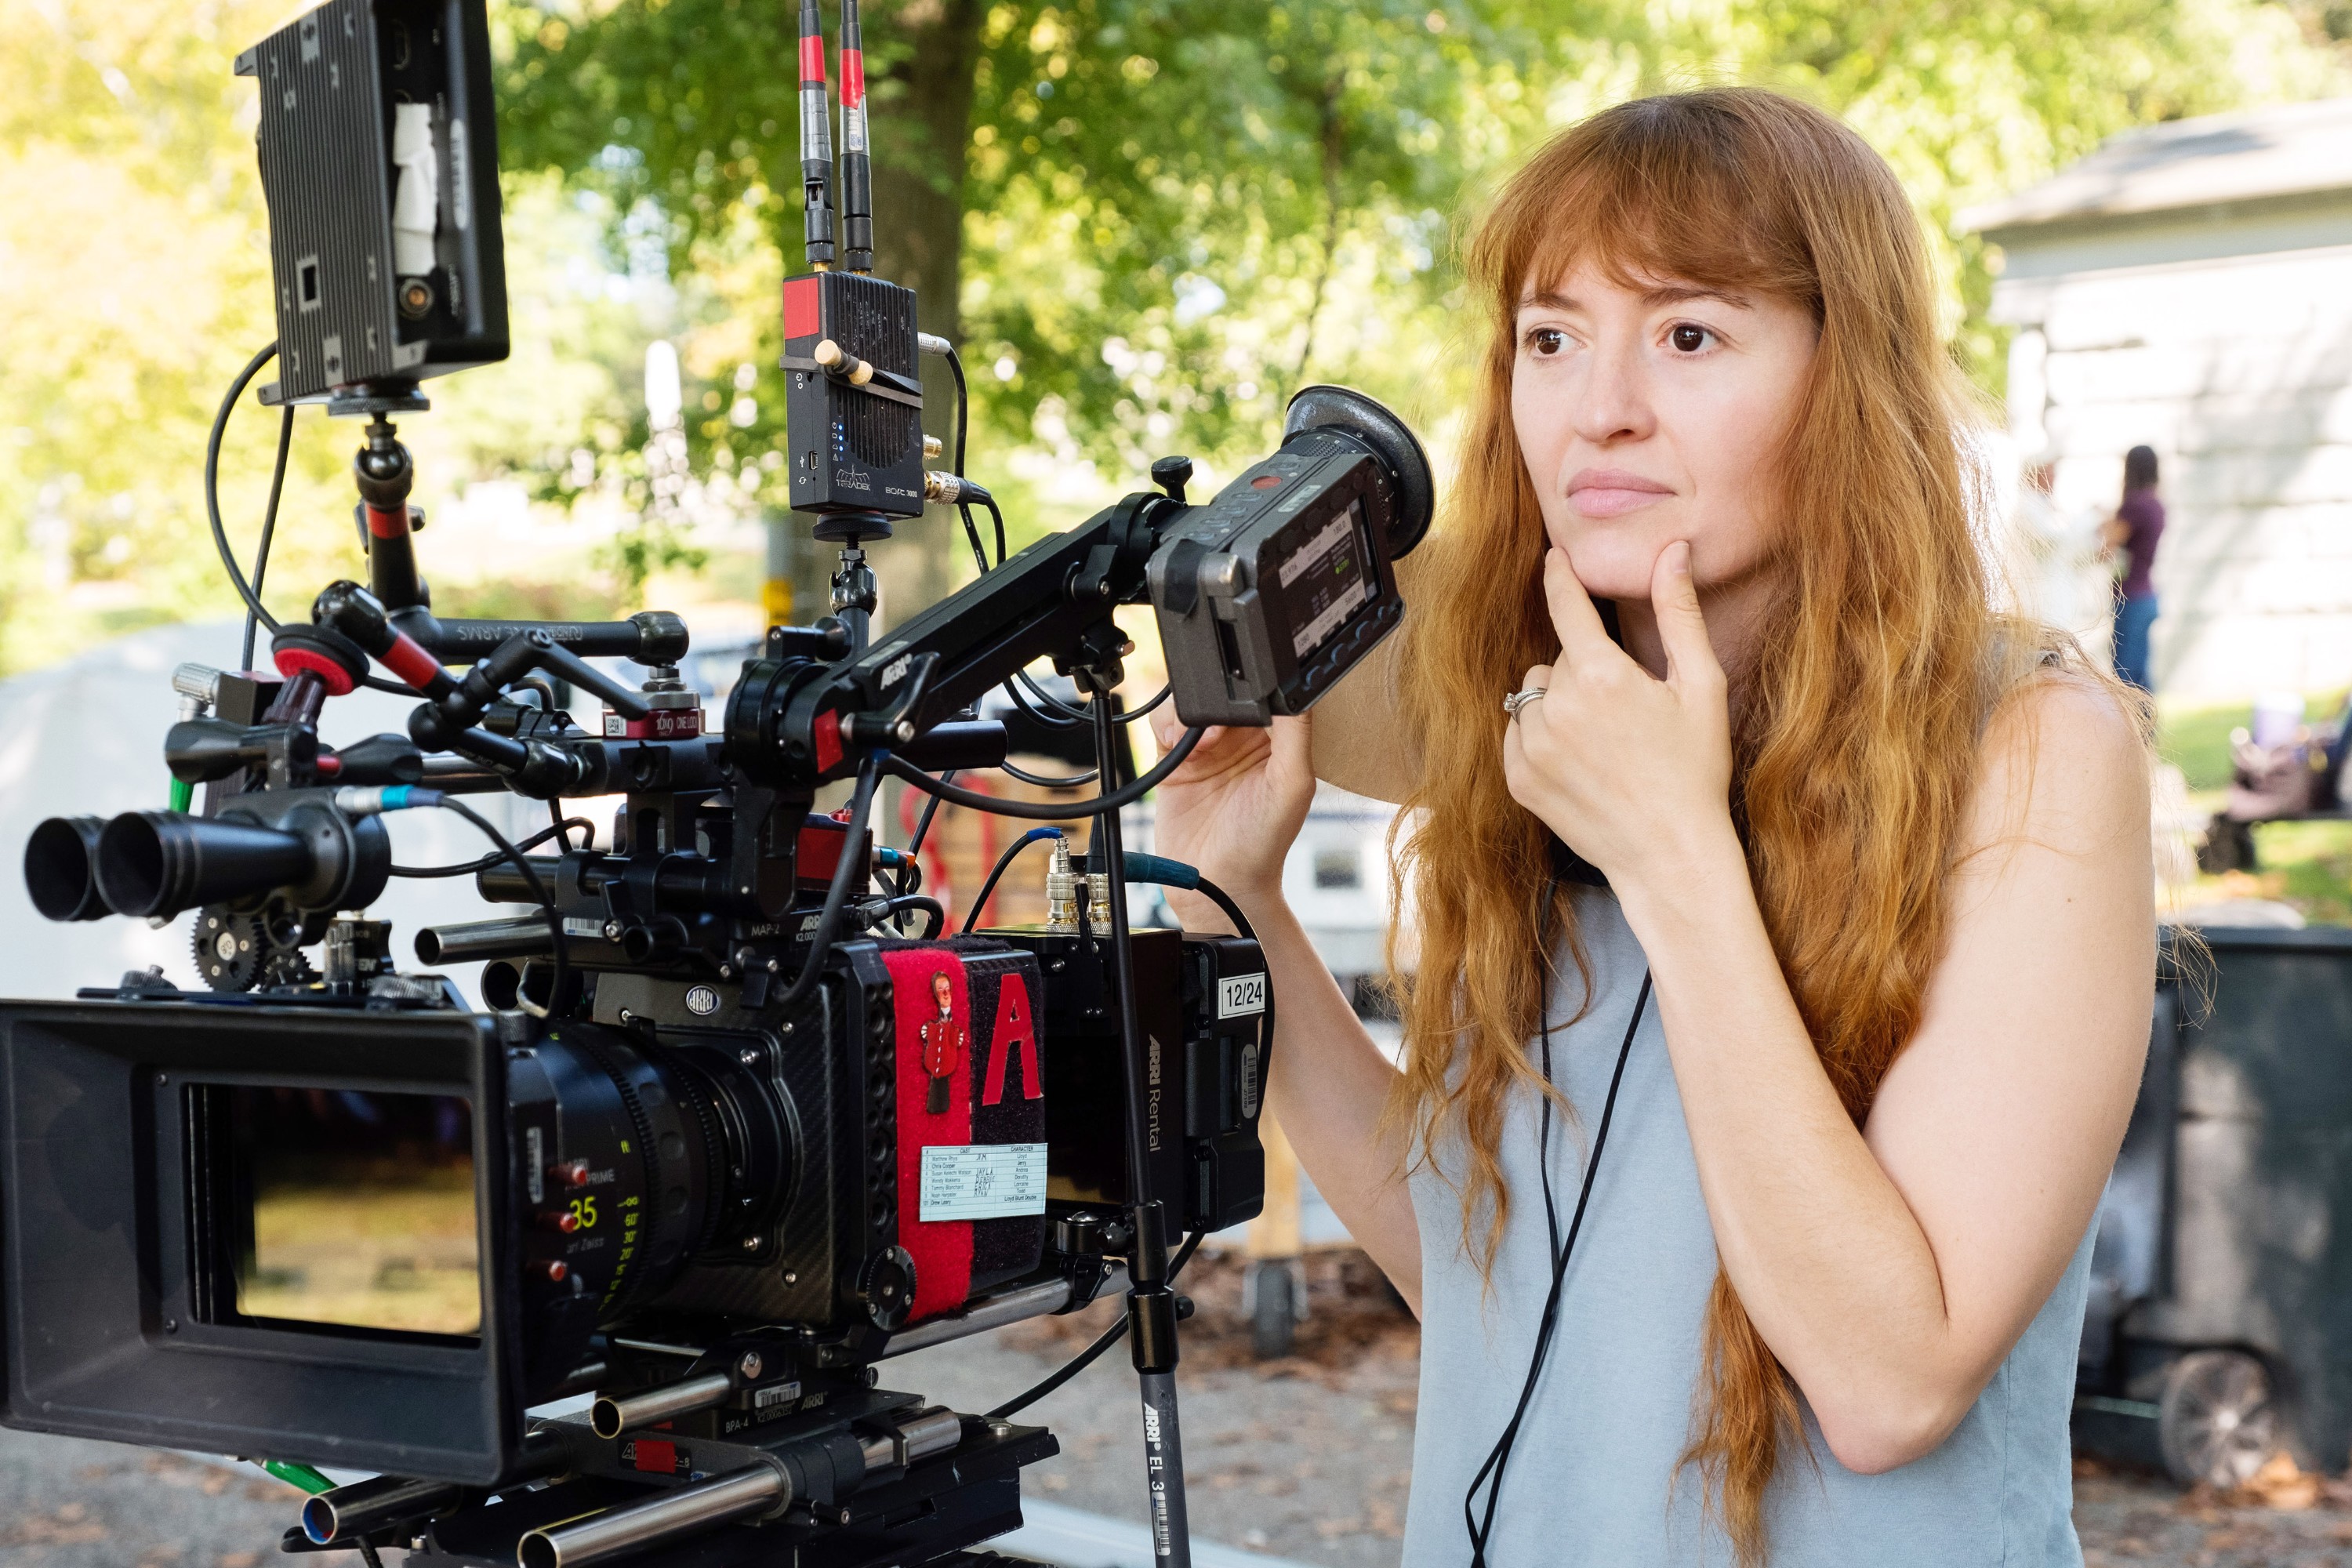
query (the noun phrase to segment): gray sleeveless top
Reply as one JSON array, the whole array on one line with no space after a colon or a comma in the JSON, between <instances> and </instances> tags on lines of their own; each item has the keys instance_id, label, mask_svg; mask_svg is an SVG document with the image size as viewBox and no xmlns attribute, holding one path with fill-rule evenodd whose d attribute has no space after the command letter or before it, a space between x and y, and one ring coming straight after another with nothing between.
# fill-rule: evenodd
<instances>
[{"instance_id":1,"label":"gray sleeveless top","mask_svg":"<svg viewBox=\"0 0 2352 1568\"><path fill-rule=\"evenodd\" d=\"M1621 1568L1667 1564L1725 1568L1733 1561L1728 1540L1705 1512L1703 1479L1676 1463L1693 1431L1703 1316L1718 1260L1654 999L1636 1036L1592 1196L1567 1276L1557 1335L1511 1458L1486 1558L1495 1568ZM2091 1256L2087 1236L2059 1285L1961 1424L1934 1453L1888 1474L1861 1477L1839 1465L1805 1414L1812 1462L1786 1445L1767 1505L1773 1568L2079 1568L2083 1559L2071 1521L2070 1410ZM1538 1179L1538 1103L1529 1091L1510 1107L1501 1150L1513 1205L1488 1287L1463 1245L1456 1159L1439 1147L1440 1171L1416 1169L1410 1183L1422 1238L1423 1312L1419 1411L1403 1563L1410 1568L1466 1563L1464 1492L1508 1420L1523 1384L1550 1271ZM1554 1119L1551 1175L1564 1232L1645 961L1611 894L1578 889L1578 918L1593 972L1594 1001L1583 1020L1552 1033L1553 1076L1579 1115ZM1557 1026L1576 1012L1581 986L1566 963L1549 1013Z\"/></svg>"}]
</instances>

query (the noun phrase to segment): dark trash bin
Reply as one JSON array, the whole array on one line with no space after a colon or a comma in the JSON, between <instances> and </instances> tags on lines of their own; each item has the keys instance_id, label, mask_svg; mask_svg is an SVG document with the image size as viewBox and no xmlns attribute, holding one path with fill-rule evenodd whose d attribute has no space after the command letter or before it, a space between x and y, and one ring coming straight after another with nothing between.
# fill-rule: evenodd
<instances>
[{"instance_id":1,"label":"dark trash bin","mask_svg":"<svg viewBox=\"0 0 2352 1568\"><path fill-rule=\"evenodd\" d=\"M2078 1381L2076 1435L2083 1447L2160 1462L2179 1482L2238 1483L2282 1447L2304 1468L2340 1472L2352 1456L2352 928L2213 928L2202 931L2210 966L2168 934L2147 1072L2122 1152L2101 1205Z\"/></svg>"}]
</instances>

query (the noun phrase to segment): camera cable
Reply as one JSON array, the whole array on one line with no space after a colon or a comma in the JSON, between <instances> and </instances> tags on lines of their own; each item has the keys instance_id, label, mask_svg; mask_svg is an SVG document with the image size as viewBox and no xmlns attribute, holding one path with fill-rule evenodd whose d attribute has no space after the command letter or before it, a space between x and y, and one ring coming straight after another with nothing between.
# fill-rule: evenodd
<instances>
[{"instance_id":1,"label":"camera cable","mask_svg":"<svg viewBox=\"0 0 2352 1568\"><path fill-rule=\"evenodd\" d=\"M1022 1394L985 1413L987 1420L1008 1419L1067 1384L1127 1335L1129 1325L1125 1313L1071 1360ZM1192 1231L1170 1259L1170 1279L1172 1283L1201 1244L1206 1233Z\"/></svg>"},{"instance_id":2,"label":"camera cable","mask_svg":"<svg viewBox=\"0 0 2352 1568\"><path fill-rule=\"evenodd\" d=\"M203 474L205 497L209 525L222 565L252 619L274 634L280 629L280 622L263 605L255 584L247 579L228 542L219 503L218 477L221 449L228 421L246 388L261 369L279 353L275 340L255 354L232 383L217 411L209 433ZM370 674L362 678L362 683L372 689L399 696L414 696L414 690L405 684Z\"/></svg>"},{"instance_id":3,"label":"camera cable","mask_svg":"<svg viewBox=\"0 0 2352 1568\"><path fill-rule=\"evenodd\" d=\"M1126 851L1122 858L1126 880L1199 892L1213 901L1232 924L1234 934L1254 943L1258 942L1253 926L1232 896L1187 863L1155 855ZM1275 993L1268 974L1259 1030L1261 1073L1273 1042L1276 1021Z\"/></svg>"},{"instance_id":4,"label":"camera cable","mask_svg":"<svg viewBox=\"0 0 2352 1568\"><path fill-rule=\"evenodd\" d=\"M882 770L916 787L954 805L1001 816L1031 820L1066 820L1074 816L1113 813L1143 798L1179 767L1206 732L1202 726L1190 727L1153 768L1128 784L1090 800L1066 803L1010 801L947 784L898 758L886 755L880 764Z\"/></svg>"},{"instance_id":5,"label":"camera cable","mask_svg":"<svg viewBox=\"0 0 2352 1568\"><path fill-rule=\"evenodd\" d=\"M1043 826L1029 830L1002 852L982 886L975 900L970 908L961 934L969 934L984 910L999 881L1016 858L1032 844L1047 839L1060 840L1066 837L1060 826Z\"/></svg>"},{"instance_id":6,"label":"camera cable","mask_svg":"<svg viewBox=\"0 0 2352 1568\"><path fill-rule=\"evenodd\" d=\"M1073 731L1092 722L1088 717L1066 706L1044 691L1025 671L1016 671L1013 677L1003 684L1003 689L1017 709L1033 721L1047 729ZM1059 709L1060 712L1047 711L1030 706L1032 698L1047 709ZM1024 689L1030 694L1027 699L1023 694Z\"/></svg>"},{"instance_id":7,"label":"camera cable","mask_svg":"<svg viewBox=\"0 0 2352 1568\"><path fill-rule=\"evenodd\" d=\"M1090 769L1085 772L1056 778L1034 773L1007 762L997 764L997 770L1016 780L1035 787L1051 788L1076 787L1094 783L1100 776L1098 771Z\"/></svg>"},{"instance_id":8,"label":"camera cable","mask_svg":"<svg viewBox=\"0 0 2352 1568\"><path fill-rule=\"evenodd\" d=\"M1504 1476L1557 1331L1567 1268L1590 1201L1627 1062L1652 992L1653 976L1645 967L1634 1006L1621 1044L1564 1241L1561 1237L1548 1155L1553 1123L1551 1037L1555 1027L1548 1019L1539 1037L1546 1091L1541 1098L1538 1167L1552 1265L1549 1290L1538 1323L1529 1365L1512 1415L1465 1493L1464 1516L1472 1549L1471 1568L1486 1568L1486 1553ZM1550 922L1549 912L1544 926L1548 971ZM1482 1484L1487 1489L1482 1512L1476 1496ZM1548 890L1548 912L1557 894L1556 882Z\"/></svg>"},{"instance_id":9,"label":"camera cable","mask_svg":"<svg viewBox=\"0 0 2352 1568\"><path fill-rule=\"evenodd\" d=\"M295 406L289 404L283 407L268 498L255 560L253 585L257 599L263 593L269 553L271 550L289 458ZM243 637L240 669L253 669L258 621L248 607Z\"/></svg>"},{"instance_id":10,"label":"camera cable","mask_svg":"<svg viewBox=\"0 0 2352 1568\"><path fill-rule=\"evenodd\" d=\"M843 851L839 857L816 926L810 938L808 953L800 971L785 992L770 1005L787 1011L800 1004L813 991L841 930L855 872L864 859L856 850L866 829L883 762L882 753L869 752L861 763L855 785ZM918 770L908 770L927 784L934 783Z\"/></svg>"},{"instance_id":11,"label":"camera cable","mask_svg":"<svg viewBox=\"0 0 2352 1568\"><path fill-rule=\"evenodd\" d=\"M346 786L336 790L332 798L335 809L350 817L358 818L410 809L436 807L461 816L492 841L500 858L514 867L541 907L552 939L553 975L548 1007L541 1008L523 994L517 998L523 1010L544 1019L562 1005L570 966L566 936L559 908L530 859L483 816L442 790L413 785L383 786Z\"/></svg>"},{"instance_id":12,"label":"camera cable","mask_svg":"<svg viewBox=\"0 0 2352 1568\"><path fill-rule=\"evenodd\" d=\"M465 863L431 867L390 866L390 876L413 879L438 879L477 874L501 863L507 858L502 852L494 852ZM515 847L519 850L531 849L556 837L560 826L575 826L593 837L594 824L585 817L570 817L558 826L542 829L518 842Z\"/></svg>"},{"instance_id":13,"label":"camera cable","mask_svg":"<svg viewBox=\"0 0 2352 1568\"><path fill-rule=\"evenodd\" d=\"M878 901L879 908L872 921L877 925L885 921L896 921L903 937L905 916L913 913L927 914L930 919L919 940L929 941L940 936L946 924L946 913L939 900L930 896L908 893L889 896Z\"/></svg>"},{"instance_id":14,"label":"camera cable","mask_svg":"<svg viewBox=\"0 0 2352 1568\"><path fill-rule=\"evenodd\" d=\"M955 386L957 409L952 467L952 474L959 479L964 478L970 412L969 384L960 355L951 343L947 346L944 354ZM992 570L968 500L958 500L958 513L980 574L985 575ZM995 519L998 549L996 565L1001 565L1005 556L1003 522L992 498L985 500Z\"/></svg>"},{"instance_id":15,"label":"camera cable","mask_svg":"<svg viewBox=\"0 0 2352 1568\"><path fill-rule=\"evenodd\" d=\"M541 906L553 942L553 971L547 1006L542 1010L518 988L517 1001L522 1009L542 1018L551 1016L562 1004L569 973L568 941L560 911L542 879L526 856L478 814L460 801L437 792L416 791L435 796L425 803L455 813L470 822L496 845L499 857L514 866Z\"/></svg>"},{"instance_id":16,"label":"camera cable","mask_svg":"<svg viewBox=\"0 0 2352 1568\"><path fill-rule=\"evenodd\" d=\"M919 857L935 818L943 802L937 795L928 797L905 851L910 865L915 865L919 873ZM940 775L940 782L951 784L958 770L950 769Z\"/></svg>"},{"instance_id":17,"label":"camera cable","mask_svg":"<svg viewBox=\"0 0 2352 1568\"><path fill-rule=\"evenodd\" d=\"M1034 720L1050 728L1071 729L1093 723L1091 713L1066 703L1044 689L1024 671L1020 671L1006 686L1006 690L1022 710ZM1139 706L1116 714L1116 722L1124 726L1148 715L1167 700L1172 693L1172 679ZM1032 699L1051 711L1042 713L1029 708L1013 688L1015 683L1026 689Z\"/></svg>"}]
</instances>

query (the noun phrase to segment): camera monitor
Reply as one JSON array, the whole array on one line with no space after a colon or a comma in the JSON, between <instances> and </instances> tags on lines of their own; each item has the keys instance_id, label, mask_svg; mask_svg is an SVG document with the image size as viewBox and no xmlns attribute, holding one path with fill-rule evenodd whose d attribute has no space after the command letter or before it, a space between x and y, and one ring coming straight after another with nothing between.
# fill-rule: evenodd
<instances>
[{"instance_id":1,"label":"camera monitor","mask_svg":"<svg viewBox=\"0 0 2352 1568\"><path fill-rule=\"evenodd\" d=\"M262 395L271 404L328 400L339 389L420 379L506 358L509 347L496 140L485 0L329 0L239 57L236 69L259 83L258 163L269 218L281 378Z\"/></svg>"}]
</instances>

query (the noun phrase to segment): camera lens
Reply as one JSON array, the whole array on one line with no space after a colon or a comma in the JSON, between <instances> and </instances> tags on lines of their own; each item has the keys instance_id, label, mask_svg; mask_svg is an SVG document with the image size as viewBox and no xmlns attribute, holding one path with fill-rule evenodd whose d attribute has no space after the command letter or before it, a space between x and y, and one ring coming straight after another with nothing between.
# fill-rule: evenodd
<instances>
[{"instance_id":1,"label":"camera lens","mask_svg":"<svg viewBox=\"0 0 2352 1568\"><path fill-rule=\"evenodd\" d=\"M520 1073L510 1090L527 1160L535 1122L545 1165L524 1174L542 1220L562 1235L558 1255L567 1266L566 1291L594 1296L596 1320L608 1322L656 1300L693 1261L706 1255L740 1263L743 1236L755 1233L788 1197L799 1158L790 1116L774 1088L740 1061L750 1037L669 1044L604 1026L567 1022L550 1029L530 1057L545 1089L538 1093Z\"/></svg>"}]
</instances>

